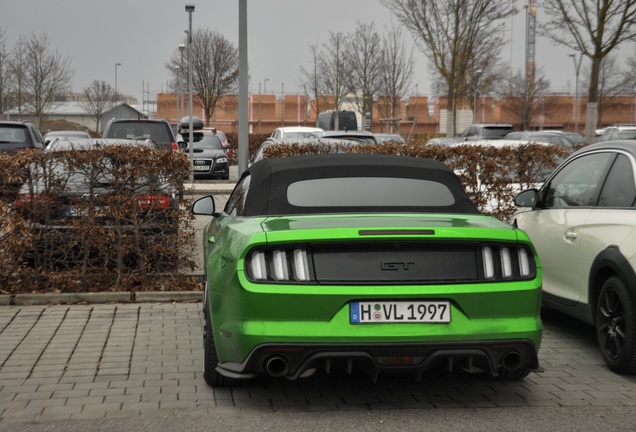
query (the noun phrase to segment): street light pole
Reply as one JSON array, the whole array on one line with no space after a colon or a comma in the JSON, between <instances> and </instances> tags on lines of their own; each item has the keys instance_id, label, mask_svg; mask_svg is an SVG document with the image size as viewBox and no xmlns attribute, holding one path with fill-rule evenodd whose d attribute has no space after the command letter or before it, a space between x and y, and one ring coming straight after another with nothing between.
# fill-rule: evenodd
<instances>
[{"instance_id":1,"label":"street light pole","mask_svg":"<svg viewBox=\"0 0 636 432\"><path fill-rule=\"evenodd\" d=\"M579 54L578 61L577 61L575 53L572 53L568 55L573 58L575 69L575 108L574 112L575 120L575 132L578 133L578 128L579 116L578 112L579 108L578 97L579 79L579 75L582 57L582 54Z\"/></svg>"},{"instance_id":2,"label":"street light pole","mask_svg":"<svg viewBox=\"0 0 636 432\"><path fill-rule=\"evenodd\" d=\"M117 62L116 64L115 62L115 74L114 89L117 96L118 89L117 78L117 70L118 66L121 66L121 63Z\"/></svg>"},{"instance_id":3,"label":"street light pole","mask_svg":"<svg viewBox=\"0 0 636 432\"><path fill-rule=\"evenodd\" d=\"M183 86L182 82L179 88L180 105L181 105L180 113L180 117L183 117L185 112L184 101ZM183 71L187 69L187 68L184 62L184 55L186 47L185 44L179 44L179 50L181 58L181 62L180 63L182 72Z\"/></svg>"},{"instance_id":4,"label":"street light pole","mask_svg":"<svg viewBox=\"0 0 636 432\"><path fill-rule=\"evenodd\" d=\"M189 147L188 157L190 164L190 172L189 179L192 184L194 180L193 173L194 166L193 165L193 110L192 95L192 62L191 58L192 44L192 14L195 8L193 4L185 5L185 9L189 16L189 23L187 39L188 83L188 104L189 126L189 132L188 149Z\"/></svg>"},{"instance_id":5,"label":"street light pole","mask_svg":"<svg viewBox=\"0 0 636 432\"><path fill-rule=\"evenodd\" d=\"M175 98L175 117L177 125L178 125L180 119L179 112L179 99L180 79L180 75L181 67L178 65L173 67L173 69L176 76L176 84L174 88Z\"/></svg>"}]
</instances>

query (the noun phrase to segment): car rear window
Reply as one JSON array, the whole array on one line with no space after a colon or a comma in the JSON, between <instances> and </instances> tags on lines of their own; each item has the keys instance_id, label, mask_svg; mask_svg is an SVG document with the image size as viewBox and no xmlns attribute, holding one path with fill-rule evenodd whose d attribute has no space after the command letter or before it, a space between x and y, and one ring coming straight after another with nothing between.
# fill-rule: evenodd
<instances>
[{"instance_id":1,"label":"car rear window","mask_svg":"<svg viewBox=\"0 0 636 432\"><path fill-rule=\"evenodd\" d=\"M171 142L171 138L164 124L158 123L132 123L122 122L113 124L109 133L109 138L130 139L134 139L141 140L150 139L156 142L161 143Z\"/></svg>"},{"instance_id":2,"label":"car rear window","mask_svg":"<svg viewBox=\"0 0 636 432\"><path fill-rule=\"evenodd\" d=\"M31 143L31 141L27 130L25 127L7 126L0 126L0 143L4 144L17 143Z\"/></svg>"},{"instance_id":3,"label":"car rear window","mask_svg":"<svg viewBox=\"0 0 636 432\"><path fill-rule=\"evenodd\" d=\"M508 133L514 132L514 127L506 127L490 126L483 129L483 136L487 138L501 138L505 137Z\"/></svg>"},{"instance_id":4,"label":"car rear window","mask_svg":"<svg viewBox=\"0 0 636 432\"><path fill-rule=\"evenodd\" d=\"M416 206L445 207L453 205L455 201L453 194L446 185L435 181L420 179L380 177L342 177L338 178L326 178L303 180L290 184L287 190L287 199L291 205L299 207L407 207Z\"/></svg>"}]
</instances>

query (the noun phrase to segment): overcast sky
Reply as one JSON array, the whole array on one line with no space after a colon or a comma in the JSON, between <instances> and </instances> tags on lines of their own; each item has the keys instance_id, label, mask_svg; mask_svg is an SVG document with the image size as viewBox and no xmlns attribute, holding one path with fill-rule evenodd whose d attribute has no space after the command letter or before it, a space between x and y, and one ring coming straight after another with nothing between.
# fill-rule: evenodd
<instances>
[{"instance_id":1,"label":"overcast sky","mask_svg":"<svg viewBox=\"0 0 636 432\"><path fill-rule=\"evenodd\" d=\"M194 4L193 29L206 28L219 32L238 47L238 0L104 0L0 0L0 27L6 30L6 47L10 50L21 35L46 33L52 49L71 59L73 90L79 92L94 80L104 80L114 85L116 68L118 91L136 97L142 105L143 90L150 90L150 100L166 88L169 77L165 64L173 52L184 40L188 22L185 4ZM248 2L248 56L252 91L258 92L259 83L270 92L295 93L299 88L299 68L310 61L309 45L326 43L330 31L348 33L355 29L357 21L368 23L373 22L381 36L392 23L400 25L380 0L252 0ZM554 91L566 91L574 86L574 67L566 49L553 47L550 41L536 37L536 65L545 71ZM525 52L525 1L516 0L520 13L507 23L514 31L507 37L511 42L502 49L502 59L511 64L515 71L523 67ZM430 72L423 54L415 49L416 66L414 83L419 94L430 95ZM411 34L406 34L407 45L412 46ZM543 18L538 7L538 20Z\"/></svg>"}]
</instances>

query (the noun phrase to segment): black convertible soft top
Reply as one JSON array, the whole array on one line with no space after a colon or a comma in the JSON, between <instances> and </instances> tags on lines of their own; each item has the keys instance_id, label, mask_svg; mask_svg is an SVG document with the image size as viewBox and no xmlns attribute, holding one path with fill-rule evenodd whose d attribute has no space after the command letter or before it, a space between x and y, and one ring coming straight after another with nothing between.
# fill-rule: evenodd
<instances>
[{"instance_id":1,"label":"black convertible soft top","mask_svg":"<svg viewBox=\"0 0 636 432\"><path fill-rule=\"evenodd\" d=\"M318 213L370 213L387 212L475 214L479 212L466 194L457 176L446 166L439 162L427 159L402 156L359 154L324 154L262 159L244 172L242 177L251 176L243 210L243 216L282 215Z\"/></svg>"}]
</instances>

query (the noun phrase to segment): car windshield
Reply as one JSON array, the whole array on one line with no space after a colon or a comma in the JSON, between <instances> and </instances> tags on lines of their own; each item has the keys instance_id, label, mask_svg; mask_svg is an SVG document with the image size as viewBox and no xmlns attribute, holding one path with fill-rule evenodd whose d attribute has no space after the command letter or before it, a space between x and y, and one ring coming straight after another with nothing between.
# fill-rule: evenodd
<instances>
[{"instance_id":1,"label":"car windshield","mask_svg":"<svg viewBox=\"0 0 636 432\"><path fill-rule=\"evenodd\" d=\"M0 125L0 143L31 143L30 138L25 127L14 126L8 125Z\"/></svg>"},{"instance_id":2,"label":"car windshield","mask_svg":"<svg viewBox=\"0 0 636 432\"><path fill-rule=\"evenodd\" d=\"M194 142L193 149L223 149L221 142L218 136L211 134L206 134L198 132L193 132L193 138ZM189 141L189 134L183 134L180 140L181 141L187 144Z\"/></svg>"}]
</instances>

